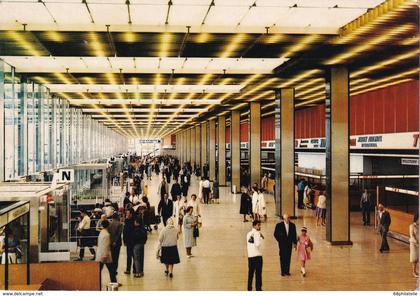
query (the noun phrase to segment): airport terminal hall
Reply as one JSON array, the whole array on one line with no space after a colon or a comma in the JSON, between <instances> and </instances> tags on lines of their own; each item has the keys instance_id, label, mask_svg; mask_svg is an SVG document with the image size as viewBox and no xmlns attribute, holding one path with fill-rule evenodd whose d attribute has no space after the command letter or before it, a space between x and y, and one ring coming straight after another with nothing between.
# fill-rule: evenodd
<instances>
[{"instance_id":1,"label":"airport terminal hall","mask_svg":"<svg viewBox=\"0 0 420 296\"><path fill-rule=\"evenodd\" d=\"M164 294L235 295L280 291L285 295L333 295L351 293L379 295L417 295L419 287L419 43L419 5L417 0L0 0L0 295L71 295L72 291L94 295L120 293L130 295L160 291Z\"/></svg>"}]
</instances>

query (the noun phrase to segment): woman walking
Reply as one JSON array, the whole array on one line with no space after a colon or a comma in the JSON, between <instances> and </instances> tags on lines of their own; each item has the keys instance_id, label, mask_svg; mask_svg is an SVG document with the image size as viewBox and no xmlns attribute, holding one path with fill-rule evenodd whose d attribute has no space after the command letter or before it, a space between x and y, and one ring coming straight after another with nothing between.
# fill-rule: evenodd
<instances>
[{"instance_id":1,"label":"woman walking","mask_svg":"<svg viewBox=\"0 0 420 296\"><path fill-rule=\"evenodd\" d=\"M259 188L257 192L258 192L258 210L259 220L262 221L266 222L267 220L267 212L265 199L264 195L263 190L262 188Z\"/></svg>"},{"instance_id":2,"label":"woman walking","mask_svg":"<svg viewBox=\"0 0 420 296\"><path fill-rule=\"evenodd\" d=\"M301 265L301 270L302 276L306 277L306 271L305 269L306 261L311 259L311 253L313 249L313 245L312 242L307 234L307 230L306 226L301 228L301 233L298 237L297 242L297 252L298 260L300 261Z\"/></svg>"},{"instance_id":3,"label":"woman walking","mask_svg":"<svg viewBox=\"0 0 420 296\"><path fill-rule=\"evenodd\" d=\"M187 208L187 212L184 218L183 222L184 230L184 245L186 249L187 257L189 258L193 257L191 252L192 248L192 247L196 246L196 237L194 237L194 228L198 225L197 220L193 215L193 208L194 207L190 206Z\"/></svg>"},{"instance_id":4,"label":"woman walking","mask_svg":"<svg viewBox=\"0 0 420 296\"><path fill-rule=\"evenodd\" d=\"M177 195L176 197L176 201L174 202L173 211L173 217L174 221L173 221L176 225L176 227L180 234L182 231L183 217L185 212L184 205L185 207L185 203L182 199L181 195Z\"/></svg>"},{"instance_id":5,"label":"woman walking","mask_svg":"<svg viewBox=\"0 0 420 296\"><path fill-rule=\"evenodd\" d=\"M248 220L246 218L247 215L250 215L252 218L252 201L251 197L248 193L248 191L246 187L243 187L242 190L240 206L240 214L244 215L243 216L243 222L248 222Z\"/></svg>"},{"instance_id":6,"label":"woman walking","mask_svg":"<svg viewBox=\"0 0 420 296\"><path fill-rule=\"evenodd\" d=\"M140 217L136 217L135 221L134 222L134 229L133 240L134 248L133 246L134 260L135 272L134 277L138 278L144 276L143 267L144 269L144 246L147 240L147 232L143 225Z\"/></svg>"},{"instance_id":7,"label":"woman walking","mask_svg":"<svg viewBox=\"0 0 420 296\"><path fill-rule=\"evenodd\" d=\"M170 217L167 222L167 226L162 230L159 236L159 246L161 255L160 258L161 263L165 264L166 269L165 270L165 275L171 278L173 277L173 270L174 264L180 263L179 253L177 247L178 231L174 225L174 220Z\"/></svg>"},{"instance_id":8,"label":"woman walking","mask_svg":"<svg viewBox=\"0 0 420 296\"><path fill-rule=\"evenodd\" d=\"M418 248L419 248L418 244L419 240L418 235L418 230L419 220L418 222L419 215L415 214L413 223L409 226L409 230L410 238L409 240L410 244L410 262L412 265L412 273L415 278L418 278L418 272L417 267L418 269L418 261L419 257Z\"/></svg>"},{"instance_id":9,"label":"woman walking","mask_svg":"<svg viewBox=\"0 0 420 296\"><path fill-rule=\"evenodd\" d=\"M325 192L321 192L321 193L318 198L318 201L316 209L316 225L319 226L319 220L321 220L321 225L324 226L326 225L326 199Z\"/></svg>"}]
</instances>

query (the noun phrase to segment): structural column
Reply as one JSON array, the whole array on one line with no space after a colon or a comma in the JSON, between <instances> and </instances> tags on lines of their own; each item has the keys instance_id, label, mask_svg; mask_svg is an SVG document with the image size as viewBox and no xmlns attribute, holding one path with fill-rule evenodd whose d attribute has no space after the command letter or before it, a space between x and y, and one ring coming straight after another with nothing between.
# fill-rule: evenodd
<instances>
[{"instance_id":1,"label":"structural column","mask_svg":"<svg viewBox=\"0 0 420 296\"><path fill-rule=\"evenodd\" d=\"M240 111L231 111L231 125L230 129L231 135L230 139L231 157L231 173L232 179L231 183L232 193L236 193L240 191Z\"/></svg>"},{"instance_id":2,"label":"structural column","mask_svg":"<svg viewBox=\"0 0 420 296\"><path fill-rule=\"evenodd\" d=\"M204 164L207 163L208 159L207 158L207 122L203 122L202 124L201 122L201 168L203 168ZM203 171L201 173L203 176Z\"/></svg>"},{"instance_id":3,"label":"structural column","mask_svg":"<svg viewBox=\"0 0 420 296\"><path fill-rule=\"evenodd\" d=\"M191 151L191 164L192 166L193 162L196 162L196 156L195 158L196 152L195 143L196 145L195 136L195 128L193 127L188 131L190 131L190 135Z\"/></svg>"},{"instance_id":4,"label":"structural column","mask_svg":"<svg viewBox=\"0 0 420 296\"><path fill-rule=\"evenodd\" d=\"M216 141L215 143L216 137L216 121L217 120L213 119L209 121L209 176L210 180L215 180L216 178Z\"/></svg>"},{"instance_id":5,"label":"structural column","mask_svg":"<svg viewBox=\"0 0 420 296\"><path fill-rule=\"evenodd\" d=\"M343 245L352 244L350 240L349 190L349 73L347 68L343 66L338 66L327 69L326 76L326 98L325 102L326 108L326 184L327 208L327 216L326 239L332 244Z\"/></svg>"},{"instance_id":6,"label":"structural column","mask_svg":"<svg viewBox=\"0 0 420 296\"><path fill-rule=\"evenodd\" d=\"M191 134L190 129L187 129L186 132L186 161L189 162L191 161Z\"/></svg>"},{"instance_id":7,"label":"structural column","mask_svg":"<svg viewBox=\"0 0 420 296\"><path fill-rule=\"evenodd\" d=\"M225 116L219 116L218 119L218 173L218 178L219 186L225 186L226 184L226 120Z\"/></svg>"},{"instance_id":8,"label":"structural column","mask_svg":"<svg viewBox=\"0 0 420 296\"><path fill-rule=\"evenodd\" d=\"M289 88L283 89L275 89L275 158L276 162L275 181L275 190L276 214L280 216L283 214L287 213L291 216L295 216L295 195L294 172L294 90L295 89Z\"/></svg>"},{"instance_id":9,"label":"structural column","mask_svg":"<svg viewBox=\"0 0 420 296\"><path fill-rule=\"evenodd\" d=\"M196 146L195 144L196 150L196 156L195 154L196 160L196 164L197 166L201 166L201 126L199 125L198 124L195 128L195 140Z\"/></svg>"},{"instance_id":10,"label":"structural column","mask_svg":"<svg viewBox=\"0 0 420 296\"><path fill-rule=\"evenodd\" d=\"M185 129L183 132L183 140L184 138L183 144L184 142L183 149L183 162L184 164L187 160L187 144L188 146L187 139L187 134Z\"/></svg>"},{"instance_id":11,"label":"structural column","mask_svg":"<svg viewBox=\"0 0 420 296\"><path fill-rule=\"evenodd\" d=\"M261 172L261 107L260 103L254 102L250 102L249 125L249 157L250 173L250 177L251 185L255 183L260 184Z\"/></svg>"}]
</instances>

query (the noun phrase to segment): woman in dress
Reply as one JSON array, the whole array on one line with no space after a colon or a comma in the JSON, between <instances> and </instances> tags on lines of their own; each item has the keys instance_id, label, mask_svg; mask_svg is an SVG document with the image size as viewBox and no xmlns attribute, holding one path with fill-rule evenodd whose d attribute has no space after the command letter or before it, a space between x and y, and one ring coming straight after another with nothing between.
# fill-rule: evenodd
<instances>
[{"instance_id":1,"label":"woman in dress","mask_svg":"<svg viewBox=\"0 0 420 296\"><path fill-rule=\"evenodd\" d=\"M252 209L253 219L256 220L260 220L259 214L258 210L259 206L258 204L259 200L258 188L257 185L253 184L255 185L252 188Z\"/></svg>"},{"instance_id":2,"label":"woman in dress","mask_svg":"<svg viewBox=\"0 0 420 296\"><path fill-rule=\"evenodd\" d=\"M252 218L252 201L250 196L246 187L242 187L241 201L240 204L240 214L244 215L243 216L243 222L248 222L248 220L246 218L247 215L250 215Z\"/></svg>"},{"instance_id":3,"label":"woman in dress","mask_svg":"<svg viewBox=\"0 0 420 296\"><path fill-rule=\"evenodd\" d=\"M167 226L163 229L159 235L159 239L160 259L161 263L165 264L165 275L171 278L173 277L173 270L174 264L180 263L179 253L177 247L178 231L174 225L174 221L171 217L167 221Z\"/></svg>"},{"instance_id":4,"label":"woman in dress","mask_svg":"<svg viewBox=\"0 0 420 296\"><path fill-rule=\"evenodd\" d=\"M313 249L313 245L312 242L307 234L307 230L306 226L301 228L301 233L298 237L297 242L297 252L298 260L300 261L301 265L301 270L302 276L306 276L306 271L305 269L306 261L311 259L311 253Z\"/></svg>"},{"instance_id":5,"label":"woman in dress","mask_svg":"<svg viewBox=\"0 0 420 296\"><path fill-rule=\"evenodd\" d=\"M267 212L265 199L264 195L263 190L261 187L257 192L258 192L258 211L259 219L262 221L266 222L267 220Z\"/></svg>"},{"instance_id":6,"label":"woman in dress","mask_svg":"<svg viewBox=\"0 0 420 296\"><path fill-rule=\"evenodd\" d=\"M192 248L192 247L196 246L196 239L194 236L194 229L197 225L197 220L193 215L193 208L194 207L190 206L187 208L187 212L183 219L184 233L184 245L186 249L187 257L189 258L193 257L191 252Z\"/></svg>"},{"instance_id":7,"label":"woman in dress","mask_svg":"<svg viewBox=\"0 0 420 296\"><path fill-rule=\"evenodd\" d=\"M182 230L183 218L185 210L184 208L185 204L181 197L181 195L177 195L176 197L176 201L174 203L173 210L173 214L174 222L179 233L182 233Z\"/></svg>"},{"instance_id":8,"label":"woman in dress","mask_svg":"<svg viewBox=\"0 0 420 296\"><path fill-rule=\"evenodd\" d=\"M320 225L325 226L326 222L326 199L325 192L321 192L321 193L318 198L318 201L316 209L316 225L318 226ZM319 222L321 219L321 224L319 224Z\"/></svg>"},{"instance_id":9,"label":"woman in dress","mask_svg":"<svg viewBox=\"0 0 420 296\"><path fill-rule=\"evenodd\" d=\"M418 250L418 228L419 220L418 222L419 215L415 213L413 222L409 227L410 240L409 238L410 246L410 262L412 265L412 273L414 277L418 278L418 269L417 271L419 255Z\"/></svg>"}]
</instances>

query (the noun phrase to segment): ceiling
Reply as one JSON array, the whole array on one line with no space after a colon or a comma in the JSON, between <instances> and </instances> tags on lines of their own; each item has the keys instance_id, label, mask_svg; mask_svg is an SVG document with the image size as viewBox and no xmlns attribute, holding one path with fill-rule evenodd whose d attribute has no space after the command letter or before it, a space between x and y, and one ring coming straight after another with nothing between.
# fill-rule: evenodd
<instances>
[{"instance_id":1,"label":"ceiling","mask_svg":"<svg viewBox=\"0 0 420 296\"><path fill-rule=\"evenodd\" d=\"M55 96L63 98L128 137L160 137L232 109L246 110L249 101L261 101L264 117L273 113L274 102L273 88L294 87L296 91L296 108L302 108L322 103L325 97L324 68L337 64L349 65L351 76L351 93L355 94L397 83L418 78L418 11L416 1L404 0L218 0L94 0L12 0L0 2L0 58L14 66L21 75L33 81L47 85Z\"/></svg>"}]
</instances>

